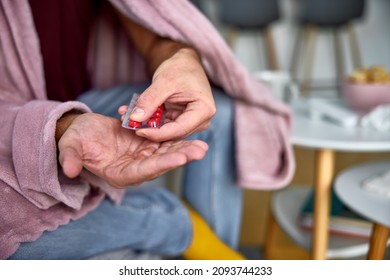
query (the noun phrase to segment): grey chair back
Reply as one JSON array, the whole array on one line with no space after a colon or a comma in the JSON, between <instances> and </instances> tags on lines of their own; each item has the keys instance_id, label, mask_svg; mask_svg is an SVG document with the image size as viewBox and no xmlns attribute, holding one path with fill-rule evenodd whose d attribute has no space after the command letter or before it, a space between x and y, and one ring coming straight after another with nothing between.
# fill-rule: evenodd
<instances>
[{"instance_id":1,"label":"grey chair back","mask_svg":"<svg viewBox=\"0 0 390 280\"><path fill-rule=\"evenodd\" d=\"M237 28L260 28L266 26L280 18L279 1L277 0L219 0L219 14L221 22L228 25L233 26Z\"/></svg>"},{"instance_id":2,"label":"grey chair back","mask_svg":"<svg viewBox=\"0 0 390 280\"><path fill-rule=\"evenodd\" d=\"M300 20L304 23L308 23L318 25L336 26L343 25L353 20L363 17L365 8L365 0L300 0L299 6L300 14Z\"/></svg>"}]
</instances>

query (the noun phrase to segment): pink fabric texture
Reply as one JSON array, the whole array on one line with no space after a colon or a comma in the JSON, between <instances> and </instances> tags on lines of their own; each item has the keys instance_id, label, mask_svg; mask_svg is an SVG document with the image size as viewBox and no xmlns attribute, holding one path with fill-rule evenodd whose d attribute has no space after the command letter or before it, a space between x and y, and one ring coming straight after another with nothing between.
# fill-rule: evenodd
<instances>
[{"instance_id":1,"label":"pink fabric texture","mask_svg":"<svg viewBox=\"0 0 390 280\"><path fill-rule=\"evenodd\" d=\"M19 243L36 240L45 230L54 230L60 225L81 217L96 207L106 194L117 203L123 192L112 188L92 174L84 171L79 178L71 180L65 177L58 165L54 135L56 122L64 113L73 110L88 112L89 108L78 102L61 103L47 100L40 47L28 1L0 0L0 177L0 258L6 258L18 249ZM235 99L236 127L236 153L238 173L238 184L243 187L255 189L276 189L286 186L292 178L295 169L293 152L290 144L291 114L288 107L273 98L268 89L254 79L237 61L216 30L191 4L184 0L153 1L149 0L111 0L112 4L128 16L159 34L191 45L200 53L203 63L211 81L220 86ZM115 27L106 20L99 23L91 48L90 63L94 86L107 87L119 83L140 81L146 79L145 65L122 32L111 32Z\"/></svg>"}]
</instances>

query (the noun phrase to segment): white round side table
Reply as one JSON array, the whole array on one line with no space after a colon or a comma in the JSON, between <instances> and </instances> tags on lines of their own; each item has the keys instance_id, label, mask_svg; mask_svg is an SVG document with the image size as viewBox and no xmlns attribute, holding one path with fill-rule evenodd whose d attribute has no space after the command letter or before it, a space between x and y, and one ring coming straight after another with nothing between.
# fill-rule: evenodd
<instances>
[{"instance_id":1,"label":"white round side table","mask_svg":"<svg viewBox=\"0 0 390 280\"><path fill-rule=\"evenodd\" d=\"M299 214L292 211L299 211L299 207L291 205L301 203L305 197L304 190L298 188L290 187L274 193L272 203L272 213L274 217L283 230L287 232L293 240L303 247L311 250L312 259L342 258L364 253L368 248L367 242L362 242L355 244L351 244L349 240L332 240L329 243L328 229L330 206L330 189L334 176L335 152L339 151L348 152L390 152L390 133L386 133L359 127L344 127L322 119L314 120L309 117L308 109L306 103L298 100L291 104L293 112L293 126L292 145L315 150L316 156L315 162L314 187L315 194L314 205L314 227L310 235L299 229L293 217Z\"/></svg>"},{"instance_id":2,"label":"white round side table","mask_svg":"<svg viewBox=\"0 0 390 280\"><path fill-rule=\"evenodd\" d=\"M372 232L370 244L370 249L368 255L368 259L383 259L386 247L389 243L388 239L389 235L390 221L390 197L379 194L365 189L362 184L366 180L390 171L390 159L389 161L385 161L362 164L348 169L340 173L336 178L334 187L337 195L346 205L362 216L374 222L374 226Z\"/></svg>"}]
</instances>

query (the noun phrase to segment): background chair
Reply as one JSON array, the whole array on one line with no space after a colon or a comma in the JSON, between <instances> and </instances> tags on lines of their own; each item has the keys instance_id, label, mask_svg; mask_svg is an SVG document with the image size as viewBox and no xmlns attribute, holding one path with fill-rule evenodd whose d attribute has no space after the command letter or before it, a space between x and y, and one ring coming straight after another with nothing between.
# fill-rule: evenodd
<instances>
[{"instance_id":1,"label":"background chair","mask_svg":"<svg viewBox=\"0 0 390 280\"><path fill-rule=\"evenodd\" d=\"M270 26L280 18L279 4L277 0L220 0L218 9L219 11L219 18L222 24L228 28L226 39L231 48L234 49L234 46L238 31L260 31L263 37L264 47L268 63L267 68L271 70L275 70L278 69L278 61L274 42L270 28Z\"/></svg>"},{"instance_id":2,"label":"background chair","mask_svg":"<svg viewBox=\"0 0 390 280\"><path fill-rule=\"evenodd\" d=\"M204 12L203 4L202 0L190 0L190 2L202 12Z\"/></svg>"},{"instance_id":3,"label":"background chair","mask_svg":"<svg viewBox=\"0 0 390 280\"><path fill-rule=\"evenodd\" d=\"M307 95L310 87L313 61L315 56L314 54L316 37L319 30L331 30L333 38L335 54L334 59L336 70L337 84L343 78L345 65L345 58L343 52L341 37L341 31L346 29L349 35L350 46L350 50L353 64L353 68L361 67L362 64L360 56L359 48L354 30L353 22L363 17L365 9L365 0L300 0L298 12L298 32L292 56L290 68L292 75L296 80L298 76L300 57L300 53L303 52L304 56L302 60L303 64L303 74L301 86L302 95Z\"/></svg>"},{"instance_id":4,"label":"background chair","mask_svg":"<svg viewBox=\"0 0 390 280\"><path fill-rule=\"evenodd\" d=\"M377 180L375 185L382 184L389 184L388 180L381 179L380 176L390 171L390 161L377 162L360 165L348 169L337 176L335 182L335 191L338 196L348 207L369 220L374 222L370 240L369 251L367 257L369 259L383 259L385 255L387 245L390 244L389 236L390 226L390 196L385 195L364 189L364 184L369 184L368 179L373 184L373 179Z\"/></svg>"}]
</instances>

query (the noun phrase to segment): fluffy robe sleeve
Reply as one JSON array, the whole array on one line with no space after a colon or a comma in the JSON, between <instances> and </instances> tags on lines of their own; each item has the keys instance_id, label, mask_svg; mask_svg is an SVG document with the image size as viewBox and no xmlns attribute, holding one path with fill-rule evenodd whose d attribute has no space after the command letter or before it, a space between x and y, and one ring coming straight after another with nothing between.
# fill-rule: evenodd
<instances>
[{"instance_id":1,"label":"fluffy robe sleeve","mask_svg":"<svg viewBox=\"0 0 390 280\"><path fill-rule=\"evenodd\" d=\"M35 240L46 230L54 230L60 225L68 223L71 219L78 219L96 207L107 193L113 200L119 202L122 192L116 191L91 173L85 172L77 179L69 179L64 176L58 165L54 133L57 119L65 112L72 110L88 112L89 108L78 102L72 102L60 103L46 100L43 70L37 35L34 29L31 12L28 6L28 1L18 1L0 0L0 194L0 259L6 258L16 251L21 242L30 242Z\"/></svg>"},{"instance_id":2,"label":"fluffy robe sleeve","mask_svg":"<svg viewBox=\"0 0 390 280\"><path fill-rule=\"evenodd\" d=\"M74 183L67 183L57 163L56 143L54 137L56 122L64 113L74 109L83 112L90 112L89 108L78 102L69 102L63 103L46 100L44 84L42 60L40 53L37 35L33 27L32 16L27 2L11 1L0 1L0 110L1 114L0 125L0 162L1 166L0 179L39 208L46 209L58 203L63 203L71 208L80 209L83 199L89 191L89 186L82 180L90 180L110 193L111 197L118 200L120 196L117 192L109 190L106 184L85 171L78 185ZM17 20L21 17L25 20Z\"/></svg>"}]
</instances>

